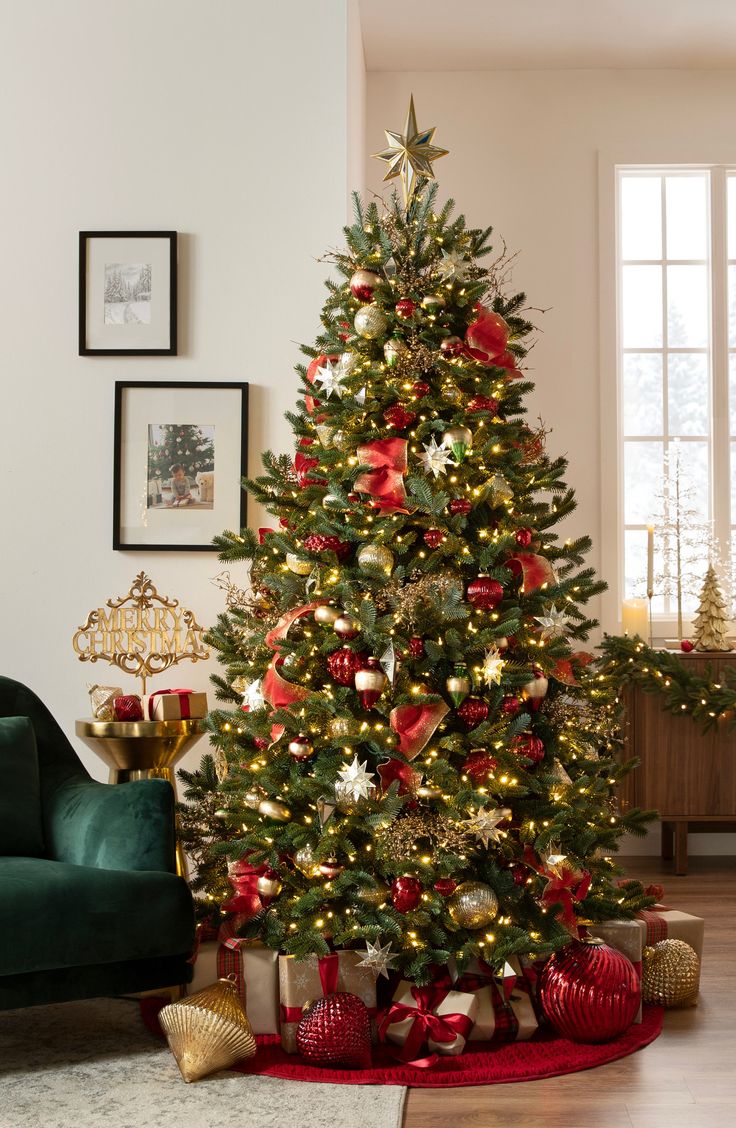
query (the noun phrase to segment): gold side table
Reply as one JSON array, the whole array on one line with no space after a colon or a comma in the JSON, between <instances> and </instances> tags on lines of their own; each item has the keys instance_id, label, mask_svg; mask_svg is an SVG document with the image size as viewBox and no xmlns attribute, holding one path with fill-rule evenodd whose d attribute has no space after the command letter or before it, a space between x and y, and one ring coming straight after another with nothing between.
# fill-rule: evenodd
<instances>
[{"instance_id":1,"label":"gold side table","mask_svg":"<svg viewBox=\"0 0 736 1128\"><path fill-rule=\"evenodd\" d=\"M170 783L177 799L174 765L181 757L204 733L204 722L198 719L155 721L103 721L91 719L79 719L75 725L76 734L110 767L109 783L118 783L147 778L163 778ZM179 875L188 878L186 859L177 831L176 846L176 870Z\"/></svg>"}]
</instances>

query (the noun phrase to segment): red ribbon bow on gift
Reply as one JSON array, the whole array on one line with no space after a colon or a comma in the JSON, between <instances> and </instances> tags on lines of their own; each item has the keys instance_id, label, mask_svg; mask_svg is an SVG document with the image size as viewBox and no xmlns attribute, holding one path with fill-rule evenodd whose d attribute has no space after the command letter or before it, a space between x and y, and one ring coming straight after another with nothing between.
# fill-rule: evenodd
<instances>
[{"instance_id":1,"label":"red ribbon bow on gift","mask_svg":"<svg viewBox=\"0 0 736 1128\"><path fill-rule=\"evenodd\" d=\"M175 689L165 689L156 691L149 696L149 718L153 720L153 698L160 695L175 694L179 696L180 700L180 719L191 719L189 697L193 692L191 689L177 688Z\"/></svg>"},{"instance_id":2,"label":"red ribbon bow on gift","mask_svg":"<svg viewBox=\"0 0 736 1128\"><path fill-rule=\"evenodd\" d=\"M407 471L407 440L398 438L376 440L358 447L357 456L359 463L371 467L355 480L354 487L356 491L369 494L374 500L377 508L384 509L403 510L406 497L403 478Z\"/></svg>"},{"instance_id":3,"label":"red ribbon bow on gift","mask_svg":"<svg viewBox=\"0 0 736 1128\"><path fill-rule=\"evenodd\" d=\"M416 1005L412 1006L397 1002L392 1003L380 1024L379 1035L384 1042L388 1026L412 1018L413 1022L403 1046L394 1052L401 1061L417 1067L425 1068L435 1063L436 1055L424 1058L416 1057L422 1047L430 1039L436 1043L445 1044L454 1042L458 1035L467 1039L474 1022L466 1015L458 1013L438 1015L433 1013L446 997L448 991L443 987L434 984L426 987L412 986L411 993Z\"/></svg>"}]
</instances>

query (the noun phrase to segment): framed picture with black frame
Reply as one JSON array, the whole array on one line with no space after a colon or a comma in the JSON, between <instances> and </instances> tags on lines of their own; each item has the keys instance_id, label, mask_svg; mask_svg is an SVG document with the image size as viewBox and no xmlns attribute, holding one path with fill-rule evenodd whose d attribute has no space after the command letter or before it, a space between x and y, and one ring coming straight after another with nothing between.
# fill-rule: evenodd
<instances>
[{"instance_id":1,"label":"framed picture with black frame","mask_svg":"<svg viewBox=\"0 0 736 1128\"><path fill-rule=\"evenodd\" d=\"M177 231L81 231L79 237L79 355L177 355Z\"/></svg>"},{"instance_id":2,"label":"framed picture with black frame","mask_svg":"<svg viewBox=\"0 0 736 1128\"><path fill-rule=\"evenodd\" d=\"M216 551L211 539L225 529L237 532L246 525L246 494L240 484L247 471L248 383L217 382L120 382L115 383L113 505L113 549L122 550Z\"/></svg>"}]
</instances>

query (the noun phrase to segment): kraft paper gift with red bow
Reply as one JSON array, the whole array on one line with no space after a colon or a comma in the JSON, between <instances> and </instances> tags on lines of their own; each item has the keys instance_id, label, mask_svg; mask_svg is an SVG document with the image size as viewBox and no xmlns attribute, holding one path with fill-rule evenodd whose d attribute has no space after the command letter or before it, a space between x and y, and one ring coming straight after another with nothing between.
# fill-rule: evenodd
<instances>
[{"instance_id":1,"label":"kraft paper gift with red bow","mask_svg":"<svg viewBox=\"0 0 736 1128\"><path fill-rule=\"evenodd\" d=\"M278 1034L280 1020L279 1005L278 952L264 947L258 940L248 940L229 936L226 923L220 931L219 939L202 941L199 945L193 967L193 978L187 989L188 994L193 994L209 986L219 978L233 977L241 999L245 1006L254 1034Z\"/></svg>"},{"instance_id":2,"label":"kraft paper gift with red bow","mask_svg":"<svg viewBox=\"0 0 736 1128\"><path fill-rule=\"evenodd\" d=\"M402 980L393 996L393 1000L380 1025L381 1040L387 1040L401 1047L397 1056L403 1061L419 1066L429 1065L433 1055L456 1055L461 1054L471 1033L478 1011L478 999L471 993L452 990L441 984L420 987L406 980Z\"/></svg>"},{"instance_id":3,"label":"kraft paper gift with red bow","mask_svg":"<svg viewBox=\"0 0 736 1128\"><path fill-rule=\"evenodd\" d=\"M155 692L143 698L144 713L147 720L168 720L201 719L207 715L207 695L203 692L197 692L187 689L164 689Z\"/></svg>"}]
</instances>

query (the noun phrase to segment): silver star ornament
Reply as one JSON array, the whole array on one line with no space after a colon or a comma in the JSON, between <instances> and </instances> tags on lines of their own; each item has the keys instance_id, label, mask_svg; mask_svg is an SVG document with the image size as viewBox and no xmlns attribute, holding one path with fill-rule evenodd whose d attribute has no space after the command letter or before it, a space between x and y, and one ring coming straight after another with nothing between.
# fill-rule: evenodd
<instances>
[{"instance_id":1,"label":"silver star ornament","mask_svg":"<svg viewBox=\"0 0 736 1128\"><path fill-rule=\"evenodd\" d=\"M341 790L343 794L348 794L355 802L362 798L368 799L371 795L374 787L375 775L366 771L367 761L360 763L356 754L352 763L338 772L341 783Z\"/></svg>"},{"instance_id":2,"label":"silver star ornament","mask_svg":"<svg viewBox=\"0 0 736 1128\"><path fill-rule=\"evenodd\" d=\"M556 638L563 637L568 633L569 625L569 620L565 612L557 609L553 604L545 609L545 614L541 616L535 616L536 620L542 628L542 638L551 640Z\"/></svg>"},{"instance_id":3,"label":"silver star ornament","mask_svg":"<svg viewBox=\"0 0 736 1128\"><path fill-rule=\"evenodd\" d=\"M326 363L318 368L314 377L314 384L319 386L320 390L328 399L335 393L338 398L342 398L345 392L342 380L344 374L341 370L339 365L327 360Z\"/></svg>"},{"instance_id":4,"label":"silver star ornament","mask_svg":"<svg viewBox=\"0 0 736 1128\"><path fill-rule=\"evenodd\" d=\"M481 842L486 849L491 841L496 842L500 839L500 833L498 829L498 824L511 816L512 812L509 808L497 808L490 810L481 808L476 814L461 824L468 832Z\"/></svg>"},{"instance_id":5,"label":"silver star ornament","mask_svg":"<svg viewBox=\"0 0 736 1128\"><path fill-rule=\"evenodd\" d=\"M391 942L382 947L379 943L373 944L366 939L366 953L364 957L360 962L358 966L370 968L377 976L382 975L389 979L388 970L392 965L395 957L390 955L391 949Z\"/></svg>"},{"instance_id":6,"label":"silver star ornament","mask_svg":"<svg viewBox=\"0 0 736 1128\"><path fill-rule=\"evenodd\" d=\"M432 473L436 479L441 474L447 474L447 467L455 465L451 452L443 446L438 446L433 434L429 444L423 444L424 453L417 455L426 475Z\"/></svg>"},{"instance_id":7,"label":"silver star ornament","mask_svg":"<svg viewBox=\"0 0 736 1128\"><path fill-rule=\"evenodd\" d=\"M496 647L486 650L484 660L483 669L483 673L486 684L490 686L495 683L499 685L501 681L501 677L503 669L506 663L502 657L500 652Z\"/></svg>"},{"instance_id":8,"label":"silver star ornament","mask_svg":"<svg viewBox=\"0 0 736 1128\"><path fill-rule=\"evenodd\" d=\"M243 696L243 705L248 706L249 711L255 712L264 707L265 700L261 691L261 679L256 679L248 685Z\"/></svg>"}]
</instances>

